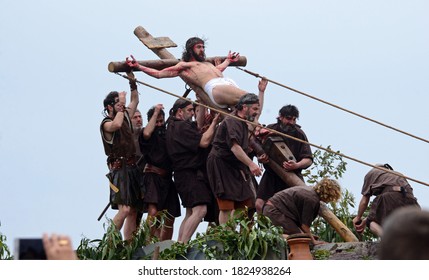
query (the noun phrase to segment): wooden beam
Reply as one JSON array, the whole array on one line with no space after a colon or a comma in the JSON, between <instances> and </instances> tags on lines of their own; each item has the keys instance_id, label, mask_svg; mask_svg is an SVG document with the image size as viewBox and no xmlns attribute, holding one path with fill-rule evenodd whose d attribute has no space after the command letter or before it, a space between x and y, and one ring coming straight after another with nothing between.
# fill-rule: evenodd
<instances>
[{"instance_id":1,"label":"wooden beam","mask_svg":"<svg viewBox=\"0 0 429 280\"><path fill-rule=\"evenodd\" d=\"M138 61L139 64L148 67L153 68L159 70L176 65L181 60L174 58L172 59L146 60L142 61ZM119 61L115 62L110 62L108 65L108 70L111 72L126 72L131 70L129 66L127 65L125 61ZM246 66L247 62L247 58L241 55L238 61L230 64L230 66ZM223 56L221 57L210 57L205 60L211 63L214 65L217 58L221 59L222 63L227 57ZM141 71L139 70L132 70L135 71Z\"/></svg>"}]
</instances>

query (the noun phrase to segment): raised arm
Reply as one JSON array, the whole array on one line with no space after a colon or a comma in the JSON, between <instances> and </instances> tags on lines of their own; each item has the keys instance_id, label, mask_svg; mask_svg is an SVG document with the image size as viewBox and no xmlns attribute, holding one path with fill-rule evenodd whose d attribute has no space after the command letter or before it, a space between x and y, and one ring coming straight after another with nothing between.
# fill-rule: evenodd
<instances>
[{"instance_id":1,"label":"raised arm","mask_svg":"<svg viewBox=\"0 0 429 280\"><path fill-rule=\"evenodd\" d=\"M260 108L258 116L257 115L256 120L258 120L262 113L264 102L264 96L265 92L268 82L268 80L264 78L263 78L259 81L258 86L258 96L259 100Z\"/></svg>"},{"instance_id":2,"label":"raised arm","mask_svg":"<svg viewBox=\"0 0 429 280\"><path fill-rule=\"evenodd\" d=\"M139 95L137 89L137 85L135 81L135 77L133 73L134 72L127 72L127 76L129 77L130 81L131 99L129 104L127 108L126 106L126 110L128 111L130 117L132 118L137 108L139 101Z\"/></svg>"},{"instance_id":3,"label":"raised arm","mask_svg":"<svg viewBox=\"0 0 429 280\"><path fill-rule=\"evenodd\" d=\"M145 140L148 140L151 136L154 130L155 130L156 122L156 121L161 110L164 109L163 105L161 104L157 104L155 107L154 112L151 118L146 126L143 131L143 136Z\"/></svg>"},{"instance_id":4,"label":"raised arm","mask_svg":"<svg viewBox=\"0 0 429 280\"><path fill-rule=\"evenodd\" d=\"M124 118L126 97L126 92L119 92L119 100L117 105L113 105L118 107L117 112L113 120L114 121L108 121L103 124L103 130L108 133L112 133L121 128Z\"/></svg>"},{"instance_id":5,"label":"raised arm","mask_svg":"<svg viewBox=\"0 0 429 280\"><path fill-rule=\"evenodd\" d=\"M128 56L126 59L126 62L128 66L134 69L137 69L151 76L159 79L162 78L167 78L176 77L180 75L181 71L188 68L186 62L180 62L173 66L159 70L144 66L139 64L131 54L131 58L130 60Z\"/></svg>"},{"instance_id":6,"label":"raised arm","mask_svg":"<svg viewBox=\"0 0 429 280\"><path fill-rule=\"evenodd\" d=\"M239 53L233 52L232 54L230 50L227 57L222 63L221 63L218 65L216 65L216 68L222 72L228 67L231 62L235 62L238 61L239 57L240 57Z\"/></svg>"}]
</instances>

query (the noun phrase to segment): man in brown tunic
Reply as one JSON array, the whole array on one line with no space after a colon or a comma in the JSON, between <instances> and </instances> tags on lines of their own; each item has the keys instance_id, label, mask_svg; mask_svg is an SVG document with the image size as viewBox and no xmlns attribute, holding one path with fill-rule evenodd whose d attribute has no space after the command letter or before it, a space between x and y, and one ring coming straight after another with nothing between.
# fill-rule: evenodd
<instances>
[{"instance_id":1,"label":"man in brown tunic","mask_svg":"<svg viewBox=\"0 0 429 280\"><path fill-rule=\"evenodd\" d=\"M207 172L211 188L217 199L220 212L219 215L219 224L227 223L232 210L246 207L253 207L256 195L252 182L251 176L260 176L262 172L259 166L248 156L249 151L249 139L248 124L235 118L230 117L226 117L221 123L217 130L207 162ZM241 97L236 106L236 110L232 114L244 120L253 121L259 114L260 106L258 96L251 93L247 93Z\"/></svg>"},{"instance_id":2,"label":"man in brown tunic","mask_svg":"<svg viewBox=\"0 0 429 280\"><path fill-rule=\"evenodd\" d=\"M143 177L143 170L145 165L145 161L140 149L138 140L143 128L143 121L141 113L137 108L135 112L131 119L133 131L133 135L134 143L136 150L136 157L137 165L140 169ZM144 213L144 211L137 210L136 224L138 228L139 227Z\"/></svg>"},{"instance_id":3,"label":"man in brown tunic","mask_svg":"<svg viewBox=\"0 0 429 280\"><path fill-rule=\"evenodd\" d=\"M144 156L146 163L144 167L144 184L146 188L145 196L143 201L148 213L147 220L151 229L151 235L157 237L162 241L171 239L173 234L173 229L175 218L181 216L180 203L179 199L172 177L172 169L171 162L168 156L166 144L166 139L165 115L162 104L158 104L150 109L147 114L148 122L139 137L139 146ZM165 212L164 223L161 228L156 222L161 210Z\"/></svg>"},{"instance_id":4,"label":"man in brown tunic","mask_svg":"<svg viewBox=\"0 0 429 280\"><path fill-rule=\"evenodd\" d=\"M327 203L337 201L341 195L341 190L340 186L335 180L324 178L313 187L305 186L297 186L285 189L277 193L266 202L262 210L262 213L271 219L272 223L276 226L280 226L282 227L286 237L292 234L304 233L308 234L311 239L313 244L320 244L324 241L317 241L311 233L310 228L311 224L318 215L320 206L320 201Z\"/></svg>"},{"instance_id":5,"label":"man in brown tunic","mask_svg":"<svg viewBox=\"0 0 429 280\"><path fill-rule=\"evenodd\" d=\"M420 208L419 204L413 194L413 190L406 179L399 173L395 174L388 171L388 170L393 171L393 168L388 164L380 165L375 165L381 168L374 168L369 171L364 178L364 182L361 193L362 197L359 204L357 216L353 219L354 227L358 233L362 233L367 226L375 234L380 237L383 235L383 222L393 211L399 208L410 205ZM362 219L364 213L368 206L371 196L376 196L372 203L368 217Z\"/></svg>"},{"instance_id":6,"label":"man in brown tunic","mask_svg":"<svg viewBox=\"0 0 429 280\"><path fill-rule=\"evenodd\" d=\"M178 99L174 104L170 111L170 117L167 125L166 140L167 150L172 163L175 185L181 199L183 207L186 208L186 213L179 230L178 242L187 243L190 239L198 226L207 213L207 206L212 200L212 194L209 186L204 174L205 164L204 159L204 149L208 147L212 140L219 115L217 115L205 133L200 133L195 122L191 122L194 115L194 111L193 104L188 100Z\"/></svg>"},{"instance_id":7,"label":"man in brown tunic","mask_svg":"<svg viewBox=\"0 0 429 280\"><path fill-rule=\"evenodd\" d=\"M290 160L284 162L283 167L287 171L293 172L304 181L301 171L309 167L313 163L313 158L311 148L309 144L300 142L287 137L282 137L285 143L295 157L296 161ZM308 142L307 136L301 128L296 122L299 117L299 111L297 107L293 105L284 105L279 111L279 115L276 123L268 125L269 128L302 140ZM260 182L257 194L256 209L260 214L265 201L272 197L277 192L292 186L288 186L268 165L265 165L265 170Z\"/></svg>"},{"instance_id":8,"label":"man in brown tunic","mask_svg":"<svg viewBox=\"0 0 429 280\"><path fill-rule=\"evenodd\" d=\"M142 200L144 192L142 181L141 171L136 164L136 149L134 143L131 119L134 114L139 102L137 88L136 84L131 82L131 100L127 108L125 107L126 99L126 92L120 92L114 91L109 93L104 100L105 117L100 126L100 130L106 155L108 156L107 161L109 169L108 178L113 186L110 190L111 197L110 200L112 208L119 210L113 219L113 222L119 231L124 225L124 239L130 240L137 227L136 223L137 217L137 209L142 208ZM133 78L133 74L129 73L129 77Z\"/></svg>"}]
</instances>

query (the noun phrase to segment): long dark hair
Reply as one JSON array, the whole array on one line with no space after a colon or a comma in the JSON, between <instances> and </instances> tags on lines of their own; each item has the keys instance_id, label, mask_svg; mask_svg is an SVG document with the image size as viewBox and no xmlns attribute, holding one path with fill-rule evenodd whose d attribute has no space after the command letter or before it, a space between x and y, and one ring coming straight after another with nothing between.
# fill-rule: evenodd
<instances>
[{"instance_id":1,"label":"long dark hair","mask_svg":"<svg viewBox=\"0 0 429 280\"><path fill-rule=\"evenodd\" d=\"M189 38L186 43L185 49L182 54L182 60L186 62L188 62L190 61L193 54L193 48L196 44L200 43L205 44L205 42L203 39L196 37L191 37L193 38Z\"/></svg>"}]
</instances>

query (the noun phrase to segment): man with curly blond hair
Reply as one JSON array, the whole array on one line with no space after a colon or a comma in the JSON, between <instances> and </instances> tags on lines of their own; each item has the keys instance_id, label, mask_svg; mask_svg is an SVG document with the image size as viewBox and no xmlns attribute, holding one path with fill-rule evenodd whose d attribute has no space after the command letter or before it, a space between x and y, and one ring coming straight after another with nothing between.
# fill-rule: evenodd
<instances>
[{"instance_id":1,"label":"man with curly blond hair","mask_svg":"<svg viewBox=\"0 0 429 280\"><path fill-rule=\"evenodd\" d=\"M309 235L313 244L320 244L324 242L316 240L310 231L311 224L318 215L321 201L326 203L338 201L341 195L341 188L337 181L328 178L324 178L313 186L298 186L286 189L278 192L265 203L263 208L262 213L271 219L272 223L276 226L281 226L283 229L285 237L294 234L305 233Z\"/></svg>"}]
</instances>

